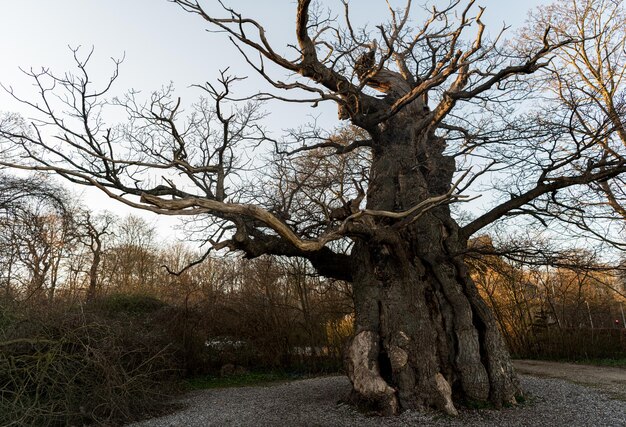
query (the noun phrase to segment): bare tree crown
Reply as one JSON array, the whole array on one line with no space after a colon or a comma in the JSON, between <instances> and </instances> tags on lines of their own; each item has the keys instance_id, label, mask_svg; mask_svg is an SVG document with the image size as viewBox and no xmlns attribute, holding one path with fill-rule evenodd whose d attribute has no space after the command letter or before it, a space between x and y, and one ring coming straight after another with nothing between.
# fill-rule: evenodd
<instances>
[{"instance_id":1,"label":"bare tree crown","mask_svg":"<svg viewBox=\"0 0 626 427\"><path fill-rule=\"evenodd\" d=\"M39 89L39 101L24 100L9 86L4 89L40 115L31 125L3 119L0 134L9 147L1 164L24 169L55 172L72 182L98 187L108 195L131 206L163 214L211 217L217 226L206 239L215 248L239 249L254 257L265 253L307 257L327 275L350 278L334 267L345 256L331 249L333 242L359 238L380 238L379 230L409 226L429 209L469 198L461 193L482 174L524 164L531 165L518 175L523 181L509 199L480 215L460 230L465 239L500 218L535 212L534 202L567 188L595 183L610 197L603 183L626 171L623 157L605 148L606 156L586 161L588 148L602 143L597 139L560 143L552 140L557 131L531 132L537 121L520 130L520 122L501 120L502 128L493 125L490 105L517 98L526 76L551 67L556 56L581 55L580 40L593 40L585 34L571 34L551 18L543 20L528 43L509 48L501 43L501 33L488 41L482 17L485 10L472 1L453 0L444 7L432 6L421 24L413 22L415 7L410 0L399 10L388 3L390 19L370 32L353 27L349 3L345 1L339 18L309 0L296 2L294 57L283 55L268 41L263 24L220 2L221 14L213 14L200 1L174 0L175 4L206 21L210 27L226 33L251 67L275 89L236 103L230 89L239 79L223 72L217 82L200 86L207 97L195 104L187 118L171 87L166 87L146 100L132 92L121 98L104 99L118 76L119 61L114 62L112 78L101 87L93 87L87 70L91 52L84 56L73 50L78 73L58 76L46 69L26 71ZM398 210L365 209L371 175L369 167L374 153L386 150L386 134L405 122L414 134L437 135L430 143L456 165L458 176L441 191ZM338 136L316 130L296 132L285 137L296 145L270 139L261 123L265 115L261 102L268 99L316 104L327 100L337 104L340 118L352 123ZM272 180L248 181L243 172L248 166L241 154L263 143L276 146L264 175ZM120 126L106 125L103 112L111 107L125 110L129 122ZM469 102L482 120L464 120L454 111ZM267 71L269 62L293 76L285 80ZM565 75L556 71L561 91L572 92ZM615 102L602 111L614 119L619 116ZM480 159L479 171L469 171L470 158ZM622 75L609 71L617 87ZM542 154L534 157L523 154L532 149ZM270 182L279 183L274 190L266 191ZM607 97L616 92L607 86Z\"/></svg>"}]
</instances>

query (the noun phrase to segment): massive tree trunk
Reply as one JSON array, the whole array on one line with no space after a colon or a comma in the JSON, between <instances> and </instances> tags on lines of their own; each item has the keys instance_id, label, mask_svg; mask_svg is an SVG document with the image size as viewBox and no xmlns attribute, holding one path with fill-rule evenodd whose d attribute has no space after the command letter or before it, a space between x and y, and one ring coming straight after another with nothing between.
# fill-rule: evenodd
<instances>
[{"instance_id":1,"label":"massive tree trunk","mask_svg":"<svg viewBox=\"0 0 626 427\"><path fill-rule=\"evenodd\" d=\"M440 206L424 214L412 223L385 227L386 218L374 218L374 229L382 229L378 238L357 241L353 250L353 280L356 315L356 333L346 350L346 368L353 385L353 398L374 407L384 414L393 414L406 409L436 408L451 414L457 414L455 404L474 401L489 402L498 407L504 404L513 404L520 391L509 357L493 316L479 295L464 265L463 250L467 245L447 206ZM443 155L444 141L433 134L420 132L397 119L379 134L373 161L368 196L368 209L395 211L405 210L430 197L449 191L455 166L453 159Z\"/></svg>"}]
</instances>

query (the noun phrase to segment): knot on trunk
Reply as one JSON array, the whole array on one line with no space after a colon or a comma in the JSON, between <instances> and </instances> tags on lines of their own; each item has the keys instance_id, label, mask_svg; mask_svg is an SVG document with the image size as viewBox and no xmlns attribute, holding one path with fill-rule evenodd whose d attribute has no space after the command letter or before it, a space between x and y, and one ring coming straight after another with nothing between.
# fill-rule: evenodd
<instances>
[{"instance_id":1,"label":"knot on trunk","mask_svg":"<svg viewBox=\"0 0 626 427\"><path fill-rule=\"evenodd\" d=\"M389 351L389 358L392 366L395 371L399 371L407 365L408 361L408 353L401 348L397 346L391 345Z\"/></svg>"},{"instance_id":2,"label":"knot on trunk","mask_svg":"<svg viewBox=\"0 0 626 427\"><path fill-rule=\"evenodd\" d=\"M378 358L380 350L378 334L371 331L362 331L354 336L348 346L346 354L346 369L353 386L354 392L352 397L356 402L378 410L385 415L394 415L400 411L395 389L389 386L380 374Z\"/></svg>"},{"instance_id":3,"label":"knot on trunk","mask_svg":"<svg viewBox=\"0 0 626 427\"><path fill-rule=\"evenodd\" d=\"M453 403L452 398L452 390L450 385L441 373L436 373L435 380L436 386L439 392L440 398L439 406L447 413L450 415L457 416L458 412Z\"/></svg>"}]
</instances>

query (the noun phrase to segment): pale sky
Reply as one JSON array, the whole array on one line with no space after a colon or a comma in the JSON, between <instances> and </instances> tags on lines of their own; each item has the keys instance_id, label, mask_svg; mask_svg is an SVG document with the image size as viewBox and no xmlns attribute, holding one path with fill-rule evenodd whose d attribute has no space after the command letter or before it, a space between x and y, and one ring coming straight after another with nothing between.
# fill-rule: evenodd
<instances>
[{"instance_id":1,"label":"pale sky","mask_svg":"<svg viewBox=\"0 0 626 427\"><path fill-rule=\"evenodd\" d=\"M19 67L25 68L46 66L59 73L72 70L73 62L68 46L95 47L92 75L94 81L105 81L110 71L110 57L125 58L115 90L120 94L131 88L147 93L173 81L181 97L191 103L202 94L189 85L215 80L218 70L231 66L230 71L240 75L250 75L249 81L240 88L242 92L254 93L259 81L234 48L222 35L207 33L205 23L198 17L185 13L177 6L165 0L0 0L0 81L33 100L30 83L19 71ZM295 1L291 0L232 0L225 2L265 24L269 39L281 47L293 41ZM529 9L550 2L546 0L482 0L477 3L487 7L483 19L494 34L505 23L515 28L522 25ZM267 126L278 131L305 121L307 115L315 115L320 112L307 107L290 105L273 106ZM351 0L356 21L376 25L381 17L386 17L386 7L383 0ZM95 195L92 190L83 192L86 203L93 208L103 207L120 214L131 211L119 203ZM25 111L10 101L4 93L0 93L0 111ZM173 224L171 219L157 221L156 215L147 213L144 216L160 228ZM342 13L340 0L328 0L324 2ZM205 0L206 5L217 4L215 0ZM391 2L400 6L404 1ZM170 234L165 228L159 233Z\"/></svg>"}]
</instances>

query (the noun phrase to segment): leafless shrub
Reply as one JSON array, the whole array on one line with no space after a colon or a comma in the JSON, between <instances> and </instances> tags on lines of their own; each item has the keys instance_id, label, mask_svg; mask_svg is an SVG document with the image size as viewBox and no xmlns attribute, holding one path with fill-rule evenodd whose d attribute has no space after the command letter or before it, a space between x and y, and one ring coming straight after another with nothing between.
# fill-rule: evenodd
<instances>
[{"instance_id":1,"label":"leafless shrub","mask_svg":"<svg viewBox=\"0 0 626 427\"><path fill-rule=\"evenodd\" d=\"M121 317L106 316L102 310L84 310L80 307L39 307L24 310L3 326L0 356L0 425L76 425L92 423L110 425L138 418L159 409L172 388L170 382L178 376L173 348L164 342L164 337L152 333L142 322L130 322Z\"/></svg>"}]
</instances>

